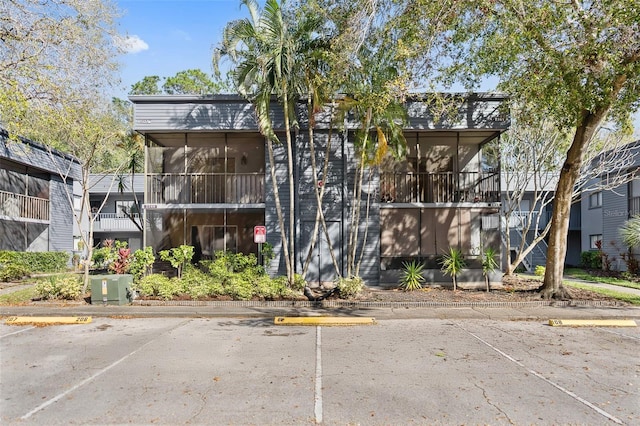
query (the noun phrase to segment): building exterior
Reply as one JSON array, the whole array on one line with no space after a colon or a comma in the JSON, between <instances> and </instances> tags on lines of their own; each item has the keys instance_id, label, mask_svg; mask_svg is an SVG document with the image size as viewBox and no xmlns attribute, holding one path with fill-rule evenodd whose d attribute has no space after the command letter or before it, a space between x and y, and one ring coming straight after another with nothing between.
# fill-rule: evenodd
<instances>
[{"instance_id":1,"label":"building exterior","mask_svg":"<svg viewBox=\"0 0 640 426\"><path fill-rule=\"evenodd\" d=\"M208 259L218 250L257 253L254 232L256 226L266 226L266 241L274 247L275 259L267 266L271 274L284 274L275 199L277 189L288 229L289 211L286 150L281 144L274 149L277 188L271 184L269 158L264 137L260 134L252 106L243 99L233 95L199 96L130 96L134 106L134 129L144 135L146 141L143 245L162 250L186 244L195 246L195 260ZM368 285L397 284L404 261L417 260L428 266L425 274L430 282L451 282L440 273L439 257L451 247L461 249L470 265L461 278L463 282L483 282L479 258L483 247L500 247L500 229L496 226L483 226L485 217L498 215L500 205L499 159L483 156L483 147L498 141L499 135L509 127L508 117L502 112L503 96L469 95L461 103L456 115L443 122L435 121L426 101L416 97L407 103L409 121L404 133L408 143L408 155L402 160L387 159L379 166L369 168L363 175L362 207L358 222L358 243L359 274ZM314 119L313 138L318 165L328 155L327 174L313 177L309 146L308 118L302 103L297 110L300 127L295 133L294 160L295 193L294 214L296 271L300 272L309 254L311 236L317 216L316 182L323 187L324 195L322 209L327 225L328 238L321 232L311 258L306 280L320 283L334 280L337 276L335 263L341 275L346 275L349 234L354 230L349 219L356 197L353 192L358 158L353 143L358 124L348 119L338 125L331 122L326 109ZM274 102L272 110L276 132L282 137L283 123L282 110Z\"/></svg>"},{"instance_id":2,"label":"building exterior","mask_svg":"<svg viewBox=\"0 0 640 426\"><path fill-rule=\"evenodd\" d=\"M94 220L93 225L93 238L95 247L99 247L104 240L116 240L126 242L133 251L142 248L142 239L143 229L142 218L138 207L143 203L144 191L144 176L140 174L135 175L125 174L121 176L109 174L92 174L89 178L89 203L92 210ZM87 232L89 228L87 214L82 216L82 231ZM77 233L76 246L80 238Z\"/></svg>"},{"instance_id":3,"label":"building exterior","mask_svg":"<svg viewBox=\"0 0 640 426\"><path fill-rule=\"evenodd\" d=\"M580 205L582 220L581 251L594 251L598 250L596 243L600 240L602 249L611 262L611 268L615 270L626 271L627 267L623 257L627 255L629 248L625 246L621 238L619 231L623 224L632 217L640 214L640 140L626 146L624 151L628 150L632 151L632 161L623 172L631 176L626 182L613 188L586 192L581 198ZM640 248L636 247L632 249L636 258L640 258ZM596 179L606 185L606 180L611 178L605 175Z\"/></svg>"},{"instance_id":4,"label":"building exterior","mask_svg":"<svg viewBox=\"0 0 640 426\"><path fill-rule=\"evenodd\" d=\"M65 251L72 252L74 223L73 204L73 182L80 177L80 165L77 159L69 155L50 149L39 143L26 139L10 140L6 131L0 129L0 250L27 251Z\"/></svg>"}]
</instances>

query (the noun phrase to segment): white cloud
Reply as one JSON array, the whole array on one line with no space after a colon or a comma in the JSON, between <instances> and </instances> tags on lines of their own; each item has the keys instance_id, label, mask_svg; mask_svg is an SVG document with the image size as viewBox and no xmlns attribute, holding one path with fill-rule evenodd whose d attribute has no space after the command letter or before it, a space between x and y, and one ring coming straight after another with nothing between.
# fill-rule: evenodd
<instances>
[{"instance_id":1,"label":"white cloud","mask_svg":"<svg viewBox=\"0 0 640 426\"><path fill-rule=\"evenodd\" d=\"M149 48L148 44L137 35L130 35L126 36L116 36L115 39L116 46L124 53L128 54L129 53L133 54L150 49Z\"/></svg>"}]
</instances>

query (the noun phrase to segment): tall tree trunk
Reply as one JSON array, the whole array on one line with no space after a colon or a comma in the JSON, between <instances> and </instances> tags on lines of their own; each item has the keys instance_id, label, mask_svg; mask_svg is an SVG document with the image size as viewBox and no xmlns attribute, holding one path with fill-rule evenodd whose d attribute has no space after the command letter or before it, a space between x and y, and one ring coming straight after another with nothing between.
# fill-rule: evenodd
<instances>
[{"instance_id":1,"label":"tall tree trunk","mask_svg":"<svg viewBox=\"0 0 640 426\"><path fill-rule=\"evenodd\" d=\"M285 265L287 273L287 277L293 276L293 272L290 271L291 264L289 260L290 258L288 247L286 231L280 198L276 173L275 168L275 158L273 148L273 142L270 137L266 136L270 167L270 174L273 188L274 198L281 236L281 241Z\"/></svg>"},{"instance_id":2,"label":"tall tree trunk","mask_svg":"<svg viewBox=\"0 0 640 426\"><path fill-rule=\"evenodd\" d=\"M290 129L289 110L289 100L287 92L288 88L285 84L284 91L283 105L284 107L284 120L286 135L288 166L289 201L289 254L290 252L289 260L290 264L288 270L288 277L289 285L293 286L294 283L296 250L295 249L295 192L293 172L293 154L292 141Z\"/></svg>"},{"instance_id":3,"label":"tall tree trunk","mask_svg":"<svg viewBox=\"0 0 640 426\"><path fill-rule=\"evenodd\" d=\"M564 266L566 255L570 213L575 184L579 176L583 156L598 127L608 112L609 108L605 108L592 113L588 111L583 112L580 124L577 128L570 148L560 173L556 189L553 207L551 228L549 234L549 241L547 253L547 261L543 285L540 287L541 297L545 299L554 298L558 299L570 297L562 283Z\"/></svg>"},{"instance_id":4,"label":"tall tree trunk","mask_svg":"<svg viewBox=\"0 0 640 426\"><path fill-rule=\"evenodd\" d=\"M308 253L302 269L302 276L306 277L316 243L320 225L321 225L327 242L328 248L337 276L341 278L341 272L336 259L331 239L327 229L326 222L323 211L323 206L322 202L326 185L326 180L331 150L331 142L333 131L333 105L332 108L330 126L328 132L322 174L325 184L320 187L318 183L317 168L315 153L314 132L311 118L313 114L312 98L312 94L308 94L309 129L308 130L312 172L314 184L314 192L317 205L317 209L315 222Z\"/></svg>"}]
</instances>

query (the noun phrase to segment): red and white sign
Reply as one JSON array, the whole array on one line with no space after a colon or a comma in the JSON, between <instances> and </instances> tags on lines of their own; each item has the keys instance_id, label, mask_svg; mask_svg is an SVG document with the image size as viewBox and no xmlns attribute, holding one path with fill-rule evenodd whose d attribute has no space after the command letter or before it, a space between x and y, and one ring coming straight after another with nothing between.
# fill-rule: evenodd
<instances>
[{"instance_id":1,"label":"red and white sign","mask_svg":"<svg viewBox=\"0 0 640 426\"><path fill-rule=\"evenodd\" d=\"M254 243L258 243L258 244L267 242L266 241L266 227L264 226L255 226L254 229Z\"/></svg>"}]
</instances>

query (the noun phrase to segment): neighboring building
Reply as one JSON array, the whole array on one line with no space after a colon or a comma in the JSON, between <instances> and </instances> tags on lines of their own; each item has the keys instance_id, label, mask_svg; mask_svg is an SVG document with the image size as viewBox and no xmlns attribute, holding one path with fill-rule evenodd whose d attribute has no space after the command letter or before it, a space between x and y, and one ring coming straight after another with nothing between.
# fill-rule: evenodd
<instances>
[{"instance_id":1,"label":"neighboring building","mask_svg":"<svg viewBox=\"0 0 640 426\"><path fill-rule=\"evenodd\" d=\"M598 250L596 243L602 241L602 251L612 260L611 269L625 271L626 267L622 254L626 255L628 248L624 246L619 234L619 229L631 216L640 214L640 178L621 178L626 182L610 189L585 190L572 206L570 216L565 263L568 267L581 265L581 252ZM549 204L543 208L538 226L532 226L526 236L523 230L530 210L539 211L534 204L534 191L548 191L552 199L558 178L543 179L545 185L538 183L537 188L532 185L527 189L517 212L511 215L510 230L512 258L516 255L515 251L523 237L528 244L545 227L551 219L553 204ZM584 186L590 188L607 185L606 179L617 181L619 175L630 175L637 176L640 168L640 140L616 149L614 158L610 156L611 151L593 160L593 170L598 170L596 162L604 156L612 162L611 169L603 176L590 181ZM536 246L521 265L529 272L533 272L536 265L546 265L547 244L545 239ZM509 185L503 179L502 186L503 210L507 204L506 191ZM505 217L502 221L503 237L503 249L506 245Z\"/></svg>"},{"instance_id":2,"label":"neighboring building","mask_svg":"<svg viewBox=\"0 0 640 426\"><path fill-rule=\"evenodd\" d=\"M19 251L73 251L74 216L72 203L73 195L73 182L80 177L80 164L76 158L55 150L51 150L39 143L23 138L17 140L9 139L6 131L0 129L0 249Z\"/></svg>"},{"instance_id":3,"label":"neighboring building","mask_svg":"<svg viewBox=\"0 0 640 426\"><path fill-rule=\"evenodd\" d=\"M510 216L508 225L510 238L511 260L515 259L522 240L525 240L524 250L542 233L551 220L553 205L553 198L557 183L557 176L547 174L538 178L536 184L532 179L528 182L521 200ZM580 206L577 202L572 207L570 214L569 228L567 238L567 252L565 264L578 267L580 260L581 216ZM547 238L545 237L542 241L538 242L521 263L521 267L528 272L534 272L536 265L546 266ZM509 187L510 183L503 173L501 185L502 191L502 213L501 222L503 250L506 250L507 223L506 212L508 208L508 200L507 191L516 189ZM503 268L506 269L507 263L506 251L503 257ZM551 201L544 205L546 201Z\"/></svg>"},{"instance_id":4,"label":"neighboring building","mask_svg":"<svg viewBox=\"0 0 640 426\"><path fill-rule=\"evenodd\" d=\"M611 269L622 271L627 271L626 264L621 255L628 253L628 249L622 241L619 231L623 224L631 217L640 214L640 140L626 146L625 149L632 150L634 154L633 161L625 171L633 177L625 183L614 188L587 192L581 198L580 207L582 218L582 228L581 251L593 251L598 250L596 242L601 241L603 251L611 261ZM635 251L635 257L640 259L640 252L636 246ZM605 175L598 179L606 180L610 177Z\"/></svg>"},{"instance_id":5,"label":"neighboring building","mask_svg":"<svg viewBox=\"0 0 640 426\"><path fill-rule=\"evenodd\" d=\"M125 174L121 176L113 175L91 174L89 180L89 201L94 217L93 235L94 247L99 247L104 240L116 240L126 242L133 251L142 248L142 242L143 228L142 219L138 206L143 203L144 191L144 176L140 174L135 175ZM88 218L86 214L82 218L82 227L84 233L88 231Z\"/></svg>"},{"instance_id":6,"label":"neighboring building","mask_svg":"<svg viewBox=\"0 0 640 426\"><path fill-rule=\"evenodd\" d=\"M427 265L425 274L430 282L451 283L440 271L439 257L452 246L463 251L470 267L460 279L464 282L483 283L479 259L482 248L490 245L500 250L500 229L496 226L483 226L485 217L498 215L500 205L499 159L482 158L483 147L496 141L509 125L508 118L500 111L505 98L497 95L472 95L467 98L454 119L436 124L425 102L417 98L408 102L409 122L405 134L409 147L406 161L385 161L381 167L366 172L361 199L370 209L361 209L358 244L364 251L359 275L370 285L398 282L404 261L417 260ZM134 106L134 127L146 140L146 178L143 215L145 226L143 246L152 246L156 251L186 244L195 246L195 260L210 258L217 249L255 254L254 226L267 226L267 243L273 244L276 257L270 266L270 274L285 274L284 262L280 255L280 235L264 137L260 134L252 106L242 98L234 95L198 96L130 96ZM354 151L353 138L358 124L348 121L332 129L325 114L319 114L315 120L314 139L319 162L324 156L328 135L332 135L328 175L317 177L324 187L323 211L331 241L341 273L346 274L347 245L357 157ZM295 134L295 214L296 270L300 271L307 255L317 212L309 154L306 110L302 105L297 112L301 128ZM332 281L336 276L326 240L321 232L307 277L310 282ZM278 188L286 218L289 210L285 148L277 146L275 152ZM276 130L281 136L283 127L282 109L274 103L272 110Z\"/></svg>"}]
</instances>

